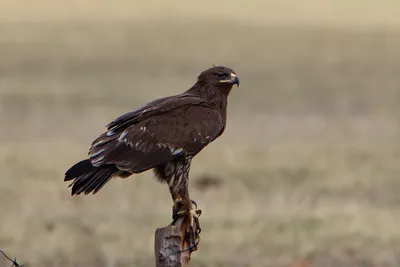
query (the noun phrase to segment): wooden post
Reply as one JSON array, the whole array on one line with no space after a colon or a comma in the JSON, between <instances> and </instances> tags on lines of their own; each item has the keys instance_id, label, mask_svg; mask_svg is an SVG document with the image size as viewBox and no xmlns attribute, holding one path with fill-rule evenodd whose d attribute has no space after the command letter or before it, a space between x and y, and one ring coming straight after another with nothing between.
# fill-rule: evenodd
<instances>
[{"instance_id":1,"label":"wooden post","mask_svg":"<svg viewBox=\"0 0 400 267\"><path fill-rule=\"evenodd\" d=\"M163 228L158 228L155 232L155 240L154 244L155 254L156 267L185 267L189 266L190 258L192 252L197 250L198 243L190 248L186 237L188 233L188 218L180 217L174 225L171 224ZM199 223L194 223L194 232L197 233L199 225ZM196 236L196 239L200 241L199 236Z\"/></svg>"}]
</instances>

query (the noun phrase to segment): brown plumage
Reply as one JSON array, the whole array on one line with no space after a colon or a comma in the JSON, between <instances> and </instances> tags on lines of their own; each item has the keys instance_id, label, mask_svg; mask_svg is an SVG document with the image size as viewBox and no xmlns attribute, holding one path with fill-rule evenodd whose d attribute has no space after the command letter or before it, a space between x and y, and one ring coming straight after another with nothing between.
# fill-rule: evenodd
<instances>
[{"instance_id":1,"label":"brown plumage","mask_svg":"<svg viewBox=\"0 0 400 267\"><path fill-rule=\"evenodd\" d=\"M168 183L171 194L174 201L181 201L187 210L191 210L191 202L189 197L188 188L189 171L192 158L206 146L221 135L225 129L227 110L227 98L234 84L239 85L239 81L234 71L229 68L221 66L215 66L201 73L196 83L188 90L180 94L155 100L136 110L122 115L107 125L107 130L92 142L89 152L89 158L74 165L65 174L65 181L72 181L72 195L96 193L113 177L125 178L134 174L153 169L158 179L162 182Z\"/></svg>"}]
</instances>

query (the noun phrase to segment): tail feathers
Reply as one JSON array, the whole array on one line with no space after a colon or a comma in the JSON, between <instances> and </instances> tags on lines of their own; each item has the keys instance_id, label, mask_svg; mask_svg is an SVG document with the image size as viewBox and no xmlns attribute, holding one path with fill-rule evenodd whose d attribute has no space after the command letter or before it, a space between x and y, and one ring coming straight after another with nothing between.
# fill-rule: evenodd
<instances>
[{"instance_id":1,"label":"tail feathers","mask_svg":"<svg viewBox=\"0 0 400 267\"><path fill-rule=\"evenodd\" d=\"M66 172L65 176L64 181L68 181L73 180L69 187L72 186L71 195L78 195L82 193L87 194L93 193L94 194L98 192L110 179L119 174L119 171L116 166L112 165L107 165L99 167L95 167L91 164L89 160L84 160L79 162L73 166Z\"/></svg>"},{"instance_id":2,"label":"tail feathers","mask_svg":"<svg viewBox=\"0 0 400 267\"><path fill-rule=\"evenodd\" d=\"M97 169L91 164L90 160L86 159L79 162L72 166L65 174L65 176L64 181L68 181L73 179L84 174L91 172Z\"/></svg>"}]
</instances>

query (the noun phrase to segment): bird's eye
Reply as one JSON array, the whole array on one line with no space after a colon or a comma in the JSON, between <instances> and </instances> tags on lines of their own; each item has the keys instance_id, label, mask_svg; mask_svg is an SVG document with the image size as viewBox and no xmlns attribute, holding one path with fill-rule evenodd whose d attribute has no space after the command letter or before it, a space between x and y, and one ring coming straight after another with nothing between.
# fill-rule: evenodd
<instances>
[{"instance_id":1,"label":"bird's eye","mask_svg":"<svg viewBox=\"0 0 400 267\"><path fill-rule=\"evenodd\" d=\"M217 77L219 78L223 78L224 77L224 73L217 73Z\"/></svg>"}]
</instances>

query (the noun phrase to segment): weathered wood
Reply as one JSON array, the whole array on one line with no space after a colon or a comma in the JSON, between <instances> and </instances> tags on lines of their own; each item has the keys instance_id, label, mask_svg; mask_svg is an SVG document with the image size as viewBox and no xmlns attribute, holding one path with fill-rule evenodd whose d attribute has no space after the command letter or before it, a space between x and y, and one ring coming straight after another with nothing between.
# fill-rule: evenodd
<instances>
[{"instance_id":1,"label":"weathered wood","mask_svg":"<svg viewBox=\"0 0 400 267\"><path fill-rule=\"evenodd\" d=\"M158 228L155 232L155 240L154 244L155 248L155 255L156 267L185 267L189 266L190 258L192 252L197 250L197 245L192 247L188 244L186 236L188 231L188 222L187 218L182 217L173 225L171 224L163 228ZM196 227L199 227L199 224L195 223L194 228L195 234L197 231Z\"/></svg>"}]
</instances>

